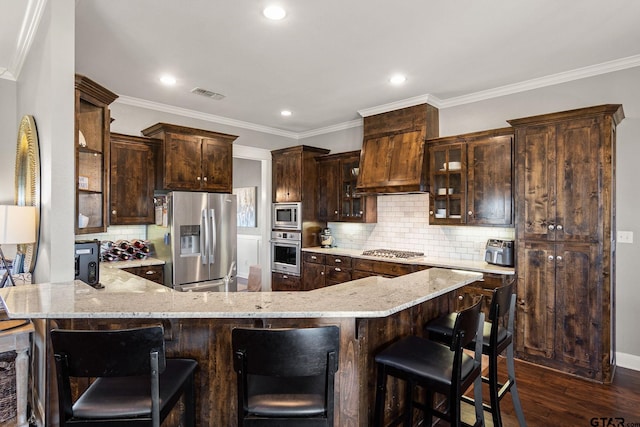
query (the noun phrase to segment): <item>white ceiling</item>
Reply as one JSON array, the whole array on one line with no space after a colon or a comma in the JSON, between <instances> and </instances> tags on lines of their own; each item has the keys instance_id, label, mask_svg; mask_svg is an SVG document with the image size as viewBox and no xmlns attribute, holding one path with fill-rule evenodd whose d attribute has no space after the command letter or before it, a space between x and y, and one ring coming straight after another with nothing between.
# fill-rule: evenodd
<instances>
[{"instance_id":1,"label":"white ceiling","mask_svg":"<svg viewBox=\"0 0 640 427\"><path fill-rule=\"evenodd\" d=\"M268 21L260 13L269 0L82 0L76 2L76 69L121 96L119 101L162 109L180 108L194 111L209 118L297 137L353 125L363 115L425 101L443 107L628 67L640 66L640 2L636 0L455 0L278 0L288 13L284 21ZM0 72L4 78L17 78L25 37L46 0L0 0ZM226 95L219 102L189 93L196 86ZM172 73L178 80L174 87L161 86L158 81L160 73ZM407 74L407 82L398 88L389 84L388 77L397 72ZM294 112L289 118L279 116L283 108Z\"/></svg>"}]
</instances>

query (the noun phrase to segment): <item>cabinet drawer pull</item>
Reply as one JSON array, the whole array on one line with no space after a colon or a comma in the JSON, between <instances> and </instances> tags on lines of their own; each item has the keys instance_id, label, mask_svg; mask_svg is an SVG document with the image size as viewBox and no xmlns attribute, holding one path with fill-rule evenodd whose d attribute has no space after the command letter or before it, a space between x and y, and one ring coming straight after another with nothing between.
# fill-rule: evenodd
<instances>
[{"instance_id":1,"label":"cabinet drawer pull","mask_svg":"<svg viewBox=\"0 0 640 427\"><path fill-rule=\"evenodd\" d=\"M317 257L314 255L312 255L311 258L313 260L317 260Z\"/></svg>"},{"instance_id":2,"label":"cabinet drawer pull","mask_svg":"<svg viewBox=\"0 0 640 427\"><path fill-rule=\"evenodd\" d=\"M341 263L341 260L339 259L335 259L336 264L337 263Z\"/></svg>"},{"instance_id":3,"label":"cabinet drawer pull","mask_svg":"<svg viewBox=\"0 0 640 427\"><path fill-rule=\"evenodd\" d=\"M144 273L147 275L151 275L155 274L155 271L153 270L149 270Z\"/></svg>"},{"instance_id":4,"label":"cabinet drawer pull","mask_svg":"<svg viewBox=\"0 0 640 427\"><path fill-rule=\"evenodd\" d=\"M288 279L288 276L287 275L283 275L282 278L284 279Z\"/></svg>"},{"instance_id":5,"label":"cabinet drawer pull","mask_svg":"<svg viewBox=\"0 0 640 427\"><path fill-rule=\"evenodd\" d=\"M338 267L335 267L334 271L340 272L342 270Z\"/></svg>"}]
</instances>

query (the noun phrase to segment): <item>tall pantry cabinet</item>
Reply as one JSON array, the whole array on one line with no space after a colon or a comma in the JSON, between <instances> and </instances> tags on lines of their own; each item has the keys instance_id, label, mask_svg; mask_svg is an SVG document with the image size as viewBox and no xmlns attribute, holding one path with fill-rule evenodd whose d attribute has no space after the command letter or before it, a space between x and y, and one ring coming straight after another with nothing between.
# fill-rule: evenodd
<instances>
[{"instance_id":1,"label":"tall pantry cabinet","mask_svg":"<svg viewBox=\"0 0 640 427\"><path fill-rule=\"evenodd\" d=\"M515 129L516 218L518 286L516 350L520 358L579 376L606 383L611 382L615 368L615 136L616 126L624 117L622 105L604 105L593 107L508 121Z\"/></svg>"}]
</instances>

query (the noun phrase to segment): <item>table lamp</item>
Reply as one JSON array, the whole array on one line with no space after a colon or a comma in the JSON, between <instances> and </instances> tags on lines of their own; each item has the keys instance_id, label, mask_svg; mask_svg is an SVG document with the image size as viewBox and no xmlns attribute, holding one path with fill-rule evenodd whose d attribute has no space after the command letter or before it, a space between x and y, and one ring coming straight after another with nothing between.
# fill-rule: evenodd
<instances>
[{"instance_id":1,"label":"table lamp","mask_svg":"<svg viewBox=\"0 0 640 427\"><path fill-rule=\"evenodd\" d=\"M2 251L1 245L6 244L23 244L34 243L36 239L36 230L35 226L36 208L32 206L24 206L0 205L0 268L4 268L5 272L0 283L0 288L5 286L7 276L15 287L15 285L9 265Z\"/></svg>"}]
</instances>

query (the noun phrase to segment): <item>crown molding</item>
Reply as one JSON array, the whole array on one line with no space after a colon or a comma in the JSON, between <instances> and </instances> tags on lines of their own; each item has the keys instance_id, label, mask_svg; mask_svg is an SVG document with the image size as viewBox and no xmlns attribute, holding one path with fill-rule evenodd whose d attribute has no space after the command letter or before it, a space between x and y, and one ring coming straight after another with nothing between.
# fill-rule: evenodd
<instances>
[{"instance_id":1,"label":"crown molding","mask_svg":"<svg viewBox=\"0 0 640 427\"><path fill-rule=\"evenodd\" d=\"M16 50L9 67L0 74L0 78L16 81L20 73L25 60L28 54L38 29L47 1L48 0L28 0L17 41Z\"/></svg>"},{"instance_id":2,"label":"crown molding","mask_svg":"<svg viewBox=\"0 0 640 427\"><path fill-rule=\"evenodd\" d=\"M435 107L440 108L441 101L433 95L428 94L418 96L373 107L360 110L357 111L362 117L366 117L399 109L427 103Z\"/></svg>"},{"instance_id":3,"label":"crown molding","mask_svg":"<svg viewBox=\"0 0 640 427\"><path fill-rule=\"evenodd\" d=\"M434 105L439 108L447 108L481 101L518 93L582 79L640 66L640 55L635 55L594 65L529 80L469 94L450 98L440 101L440 106Z\"/></svg>"},{"instance_id":4,"label":"crown molding","mask_svg":"<svg viewBox=\"0 0 640 427\"><path fill-rule=\"evenodd\" d=\"M348 129L356 127L362 126L363 122L362 119L357 119L351 121L325 127L319 128L313 130L302 132L297 134L299 139L303 139L311 137L334 132Z\"/></svg>"},{"instance_id":5,"label":"crown molding","mask_svg":"<svg viewBox=\"0 0 640 427\"><path fill-rule=\"evenodd\" d=\"M628 57L543 77L451 98L441 99L431 94L426 94L357 111L362 117L374 115L412 106L427 103L437 108L442 109L481 101L555 85L640 66L640 55ZM292 132L200 112L144 100L125 96L121 96L115 102L184 116L285 137L298 140L360 126L363 124L361 119L351 121L303 132Z\"/></svg>"},{"instance_id":6,"label":"crown molding","mask_svg":"<svg viewBox=\"0 0 640 427\"><path fill-rule=\"evenodd\" d=\"M233 119L183 108L132 97L120 95L114 103L119 103L127 105L149 109L168 113L231 126L285 137L293 139L299 139L299 133L287 131L243 121Z\"/></svg>"}]
</instances>

